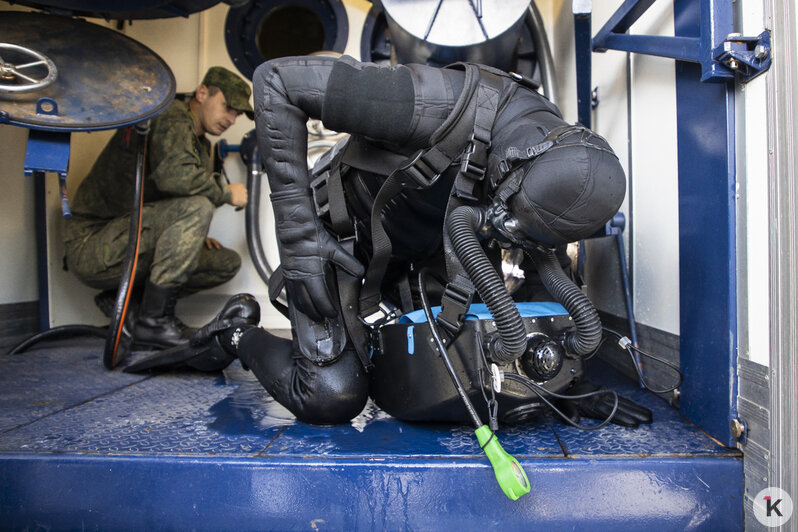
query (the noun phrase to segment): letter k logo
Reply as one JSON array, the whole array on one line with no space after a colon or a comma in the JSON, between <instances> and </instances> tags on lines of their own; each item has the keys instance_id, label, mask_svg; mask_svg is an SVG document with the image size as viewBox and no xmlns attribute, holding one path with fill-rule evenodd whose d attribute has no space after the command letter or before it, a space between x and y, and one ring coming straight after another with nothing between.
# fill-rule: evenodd
<instances>
[{"instance_id":1,"label":"letter k logo","mask_svg":"<svg viewBox=\"0 0 798 532\"><path fill-rule=\"evenodd\" d=\"M769 487L758 492L756 497L752 498L753 508L754 515L759 522L769 528L780 527L789 521L792 516L793 510L793 504L792 499L786 491L776 487Z\"/></svg>"},{"instance_id":2,"label":"letter k logo","mask_svg":"<svg viewBox=\"0 0 798 532\"><path fill-rule=\"evenodd\" d=\"M766 502L766 515L770 518L774 511L779 517L783 516L781 512L778 508L778 506L782 501L782 499L777 499L774 504L771 496L765 496L764 499Z\"/></svg>"}]
</instances>

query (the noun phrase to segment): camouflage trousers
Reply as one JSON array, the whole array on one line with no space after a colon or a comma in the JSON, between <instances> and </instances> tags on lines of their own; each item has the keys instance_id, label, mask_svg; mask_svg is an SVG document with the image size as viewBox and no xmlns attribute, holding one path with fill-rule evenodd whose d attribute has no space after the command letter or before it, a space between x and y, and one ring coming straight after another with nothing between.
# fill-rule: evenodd
<instances>
[{"instance_id":1,"label":"camouflage trousers","mask_svg":"<svg viewBox=\"0 0 798 532\"><path fill-rule=\"evenodd\" d=\"M142 228L135 279L136 284L142 287L146 279L159 286L183 288L183 295L216 286L230 280L240 270L241 258L235 251L228 249L208 249L204 246L214 209L212 203L205 197L196 196L164 200L144 204L142 215ZM109 221L83 218L76 216L65 222L64 233L67 266L85 285L102 290L117 288L122 276L129 234L130 214Z\"/></svg>"}]
</instances>

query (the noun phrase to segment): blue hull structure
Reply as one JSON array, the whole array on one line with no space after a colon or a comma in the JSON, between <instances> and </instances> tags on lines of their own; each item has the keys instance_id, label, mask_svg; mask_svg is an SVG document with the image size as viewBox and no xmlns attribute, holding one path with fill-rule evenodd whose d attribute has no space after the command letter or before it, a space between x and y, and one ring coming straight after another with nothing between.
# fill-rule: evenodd
<instances>
[{"instance_id":1,"label":"blue hull structure","mask_svg":"<svg viewBox=\"0 0 798 532\"><path fill-rule=\"evenodd\" d=\"M499 525L503 530L743 530L743 467L741 454L718 443L660 399L610 371L590 369L587 374L653 410L655 423L636 429L608 426L593 432L579 431L546 414L521 426L503 427L497 433L504 448L521 462L532 484L532 492L513 503L499 489L489 463L469 427L400 422L371 405L347 426L321 427L302 424L268 396L253 376L236 362L220 375L185 372L155 376L131 375L101 367L102 341L83 339L0 359L0 529L173 530L481 530Z\"/></svg>"}]
</instances>

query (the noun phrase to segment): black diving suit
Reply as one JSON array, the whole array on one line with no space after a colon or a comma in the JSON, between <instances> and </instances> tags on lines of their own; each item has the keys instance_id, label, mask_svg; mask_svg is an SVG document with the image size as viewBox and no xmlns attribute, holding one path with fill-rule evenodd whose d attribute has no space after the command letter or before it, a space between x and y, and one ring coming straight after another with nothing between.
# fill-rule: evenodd
<instances>
[{"instance_id":1,"label":"black diving suit","mask_svg":"<svg viewBox=\"0 0 798 532\"><path fill-rule=\"evenodd\" d=\"M411 281L424 268L446 281L445 288L429 295L444 302L436 322L454 340L473 296L484 301L493 316L498 335L487 347L486 363L511 364L527 350L528 339L522 320L494 265L482 256L485 241L521 248L532 258L547 291L566 308L576 328L559 340L575 360L596 350L603 332L594 307L565 274L553 254L554 248L592 235L617 212L625 195L624 171L606 141L586 128L567 124L556 107L519 78L482 65L460 64L442 69L423 65L377 66L352 59L312 56L275 59L258 67L253 78L258 147L270 186L281 265L269 282L273 302L284 287L293 338L280 338L258 327L259 309L252 296L235 296L212 323L201 329L191 344L198 354L188 365L207 370L222 368L236 357L253 372L268 392L302 421L315 424L345 423L361 411L369 396L369 370L374 349L391 349L378 342L378 328L398 315L420 308L420 288ZM309 171L307 165L307 119L322 119L325 127L350 134Z\"/></svg>"},{"instance_id":2,"label":"black diving suit","mask_svg":"<svg viewBox=\"0 0 798 532\"><path fill-rule=\"evenodd\" d=\"M365 318L366 309L340 308L336 271L360 279L375 250L372 209L388 176L395 168L383 166L404 159L446 137L442 125L453 129L453 112L463 113L463 89L472 91L471 99L480 98L465 69L414 65L386 67L358 62L350 58L301 57L272 60L258 67L254 77L257 137L270 186L288 305L291 310L293 340L278 338L259 328L245 330L238 341L238 356L257 376L269 393L301 420L312 423L341 423L359 414L369 396L369 378L351 337L322 357L313 351L310 322L320 323L347 313ZM535 242L556 246L594 233L618 210L625 193L624 173L607 143L597 136L577 131L571 140L579 146L561 152L562 157L539 158L533 184L521 187L515 209L524 211L523 236ZM444 220L459 167L457 159L429 186L405 186L386 200L378 217L392 246L388 265L380 282L379 297L396 307L408 306L407 293L398 283L407 270L429 265L444 273ZM488 130L483 154L485 175L460 196L460 202L484 203L489 200L525 149L543 144L556 131L569 128L556 107L542 96L503 73L490 69L479 70L479 77L490 76L493 90L475 105L491 107ZM319 216L319 199L315 200L306 161L308 118L321 119L327 128L352 134L346 154L330 154L334 172L340 173L347 212L343 216L338 205L329 200L331 217L348 220L351 231L333 236L331 222ZM468 136L461 142L460 152L468 149ZM339 239L355 239L347 249ZM385 156L386 151L400 157Z\"/></svg>"}]
</instances>

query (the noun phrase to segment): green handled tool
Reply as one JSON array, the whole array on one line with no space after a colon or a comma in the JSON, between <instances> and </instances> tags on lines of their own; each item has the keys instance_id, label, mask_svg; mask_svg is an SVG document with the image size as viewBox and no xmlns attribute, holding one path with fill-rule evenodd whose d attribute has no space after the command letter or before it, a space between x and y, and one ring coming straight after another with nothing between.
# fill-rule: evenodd
<instances>
[{"instance_id":1,"label":"green handled tool","mask_svg":"<svg viewBox=\"0 0 798 532\"><path fill-rule=\"evenodd\" d=\"M490 460L498 483L505 495L514 501L531 490L528 478L518 461L504 450L495 435L488 426L483 424L471 401L461 383L448 356L446 347L440 335L425 294L423 287L424 270L419 275L420 292L425 313L439 353L456 388L476 428L475 433L482 449Z\"/></svg>"},{"instance_id":2,"label":"green handled tool","mask_svg":"<svg viewBox=\"0 0 798 532\"><path fill-rule=\"evenodd\" d=\"M504 450L495 435L485 424L476 429L475 433L482 448L492 464L497 481L505 494L512 500L516 500L530 491L530 485L526 474L518 461Z\"/></svg>"}]
</instances>

